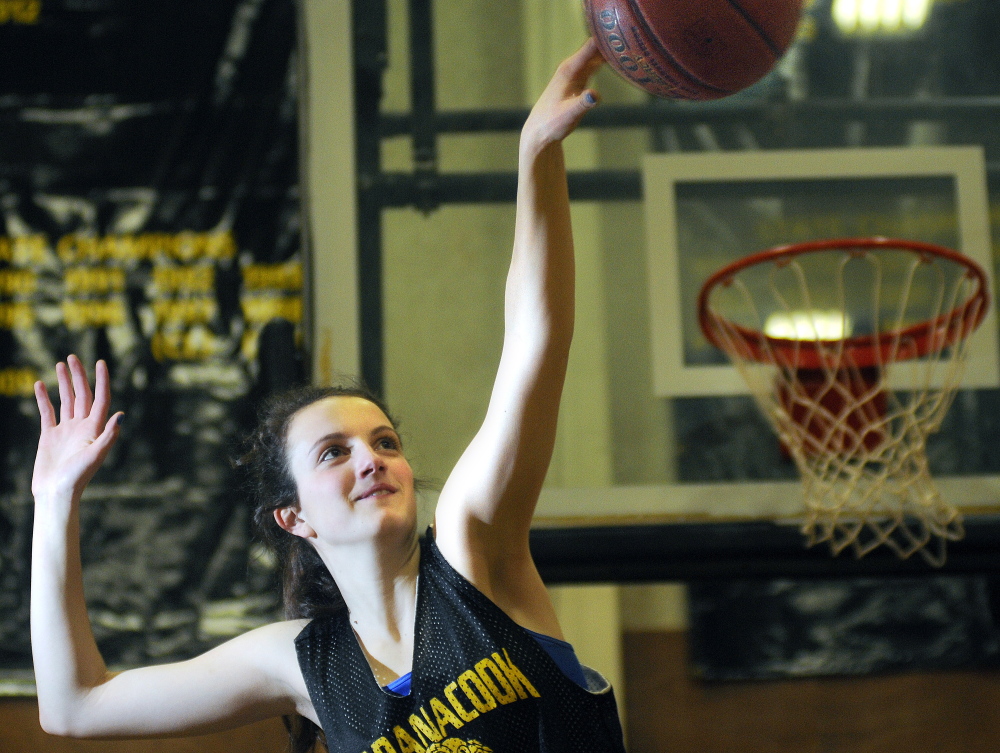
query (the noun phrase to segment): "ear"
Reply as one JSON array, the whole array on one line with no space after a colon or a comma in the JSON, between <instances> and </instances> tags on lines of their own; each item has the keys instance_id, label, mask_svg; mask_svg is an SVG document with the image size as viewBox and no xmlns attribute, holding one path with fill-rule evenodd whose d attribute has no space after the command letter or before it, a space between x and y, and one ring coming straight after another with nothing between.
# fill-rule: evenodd
<instances>
[{"instance_id":1,"label":"ear","mask_svg":"<svg viewBox=\"0 0 1000 753\"><path fill-rule=\"evenodd\" d=\"M300 515L300 511L297 507L291 506L287 506L275 510L273 514L276 522L279 527L293 535L303 538L312 538L316 535L314 530Z\"/></svg>"}]
</instances>

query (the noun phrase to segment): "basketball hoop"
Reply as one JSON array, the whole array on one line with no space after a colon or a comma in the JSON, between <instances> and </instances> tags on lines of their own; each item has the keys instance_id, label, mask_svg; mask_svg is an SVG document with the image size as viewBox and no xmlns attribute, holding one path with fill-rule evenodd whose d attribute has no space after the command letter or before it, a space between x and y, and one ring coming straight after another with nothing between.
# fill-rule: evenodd
<instances>
[{"instance_id":1,"label":"basketball hoop","mask_svg":"<svg viewBox=\"0 0 1000 753\"><path fill-rule=\"evenodd\" d=\"M835 555L850 546L859 558L884 543L904 559L919 551L935 567L944 564L946 542L964 536L960 513L941 499L928 470L925 439L939 428L958 387L964 367L968 338L984 318L990 302L986 272L970 258L946 248L921 242L880 238L852 238L793 244L751 255L720 269L703 284L698 301L700 327L710 342L725 352L747 382L760 408L773 424L786 451L792 456L803 480L806 514L802 529L810 545L827 541Z\"/></svg>"}]
</instances>

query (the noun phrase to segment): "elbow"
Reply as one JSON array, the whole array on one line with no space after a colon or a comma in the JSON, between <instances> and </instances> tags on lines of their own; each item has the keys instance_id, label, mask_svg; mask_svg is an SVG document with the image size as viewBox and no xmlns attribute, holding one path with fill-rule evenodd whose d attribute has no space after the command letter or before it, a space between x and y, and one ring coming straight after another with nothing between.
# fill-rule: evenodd
<instances>
[{"instance_id":1,"label":"elbow","mask_svg":"<svg viewBox=\"0 0 1000 753\"><path fill-rule=\"evenodd\" d=\"M61 737L74 737L72 730L66 719L40 708L39 713L39 723L42 730L49 735Z\"/></svg>"},{"instance_id":2,"label":"elbow","mask_svg":"<svg viewBox=\"0 0 1000 753\"><path fill-rule=\"evenodd\" d=\"M41 728L46 734L58 737L73 738L86 738L91 736L70 714L57 712L40 705L39 710L39 723Z\"/></svg>"}]
</instances>

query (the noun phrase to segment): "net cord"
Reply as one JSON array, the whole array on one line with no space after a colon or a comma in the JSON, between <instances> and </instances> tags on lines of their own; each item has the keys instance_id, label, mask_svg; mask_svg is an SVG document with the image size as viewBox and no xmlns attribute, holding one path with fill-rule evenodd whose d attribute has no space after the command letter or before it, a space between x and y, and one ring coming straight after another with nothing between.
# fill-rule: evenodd
<instances>
[{"instance_id":1,"label":"net cord","mask_svg":"<svg viewBox=\"0 0 1000 753\"><path fill-rule=\"evenodd\" d=\"M945 563L945 542L957 540L964 534L960 513L942 500L931 478L926 455L926 436L938 430L955 394L963 372L969 334L982 320L986 303L980 275L960 273L949 286L938 255L914 253L898 287L898 302L885 332L881 322L884 273L879 255L864 248L822 248L823 253L841 253L836 270L835 295L845 333L848 324L845 268L857 258L873 267L872 338L823 339L814 313L811 324L812 337L792 340L764 336L764 318L757 298L738 273L714 281L721 286L737 293L757 330L739 325L708 306L707 285L703 290L702 323L710 339L730 356L795 462L803 481L806 513L802 528L810 545L827 542L835 554L850 547L858 558L885 544L903 559L918 552L933 566ZM775 257L767 276L768 293L787 315L796 310L777 279L780 272L791 272L795 282L795 294L805 311L816 311L807 271L793 253ZM907 314L917 271L928 266L936 275L928 328L907 326ZM920 383L903 394L888 387L892 366L922 352ZM801 379L806 372L822 374L820 385L807 387ZM853 343L878 342L858 359ZM922 343L908 343L916 331ZM823 403L829 395L835 408Z\"/></svg>"}]
</instances>

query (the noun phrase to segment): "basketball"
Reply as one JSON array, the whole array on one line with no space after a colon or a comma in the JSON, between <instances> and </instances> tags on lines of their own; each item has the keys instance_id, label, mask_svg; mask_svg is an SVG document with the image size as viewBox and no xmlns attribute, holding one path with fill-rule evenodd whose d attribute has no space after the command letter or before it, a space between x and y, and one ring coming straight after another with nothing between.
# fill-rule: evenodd
<instances>
[{"instance_id":1,"label":"basketball","mask_svg":"<svg viewBox=\"0 0 1000 753\"><path fill-rule=\"evenodd\" d=\"M794 37L801 13L802 0L583 0L587 22L604 58L623 77L650 93L663 98L694 100L718 99L745 89L769 72L787 49Z\"/></svg>"}]
</instances>

